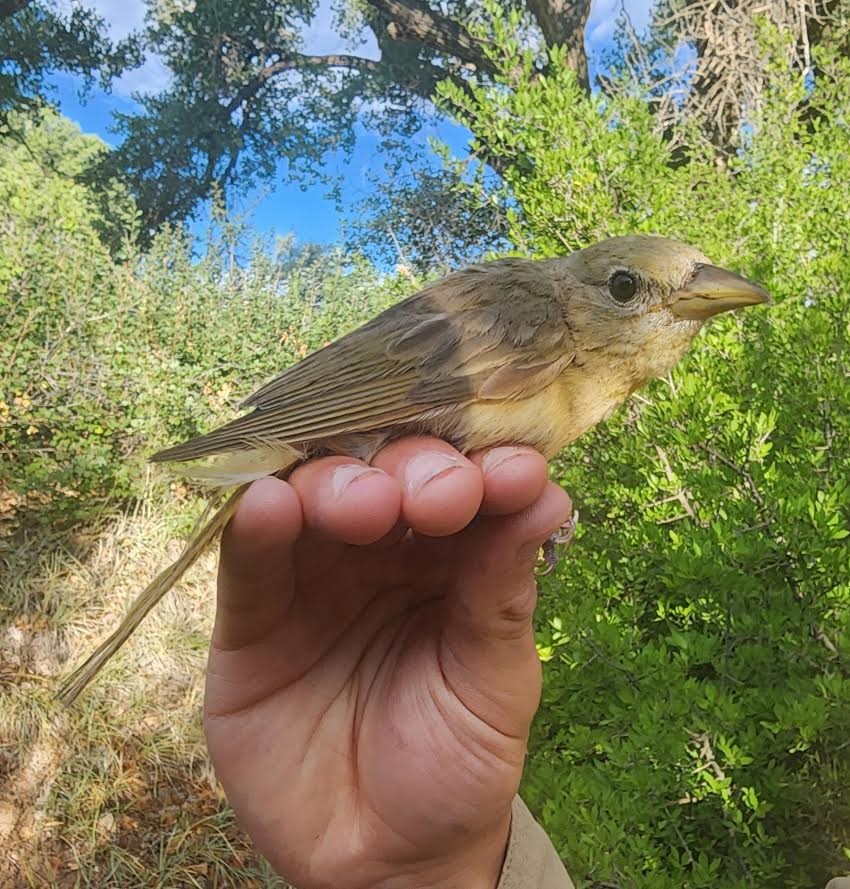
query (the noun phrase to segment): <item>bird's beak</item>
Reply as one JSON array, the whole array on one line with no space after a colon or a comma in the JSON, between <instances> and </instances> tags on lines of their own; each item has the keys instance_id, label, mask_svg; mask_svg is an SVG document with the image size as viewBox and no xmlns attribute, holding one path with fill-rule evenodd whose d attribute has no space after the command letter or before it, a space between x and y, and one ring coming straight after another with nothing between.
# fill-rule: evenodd
<instances>
[{"instance_id":1,"label":"bird's beak","mask_svg":"<svg viewBox=\"0 0 850 889\"><path fill-rule=\"evenodd\" d=\"M770 295L760 286L737 274L709 264L699 264L693 278L683 287L672 294L673 301L669 308L676 319L705 320L716 314L742 307L771 302Z\"/></svg>"}]
</instances>

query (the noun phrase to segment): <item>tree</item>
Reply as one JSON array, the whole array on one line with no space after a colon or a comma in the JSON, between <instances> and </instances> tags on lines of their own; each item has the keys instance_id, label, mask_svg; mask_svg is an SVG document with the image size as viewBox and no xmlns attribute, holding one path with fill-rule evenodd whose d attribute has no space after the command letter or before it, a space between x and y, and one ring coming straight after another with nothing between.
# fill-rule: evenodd
<instances>
[{"instance_id":1,"label":"tree","mask_svg":"<svg viewBox=\"0 0 850 889\"><path fill-rule=\"evenodd\" d=\"M560 48L558 63L573 71L581 94L592 92L584 37L591 0L511 0L491 6L484 0L336 0L338 31L360 50L316 54L303 50L303 34L320 13L317 0L248 0L234 4L165 0L151 6L147 43L172 69L172 85L160 94L142 98L142 113L117 116L124 143L90 172L92 182L121 175L138 198L143 231L150 233L165 222L183 221L218 188L226 191L274 176L283 161L292 176L322 176L322 160L330 149L351 147L357 122L403 139L434 111L433 99L441 82L455 85L461 106L443 98L439 111L456 116L473 89L497 82L501 66L498 48L507 37L528 49L539 77L551 73L553 48ZM697 124L673 161L689 153L694 137L706 141L724 163L737 150L743 125L756 111L767 82L758 47L764 22L793 34L786 61L808 77L822 74L812 66L812 51L831 27L846 25L846 0L769 0L742 0L731 5L713 0L661 0L648 38L637 38L624 19L619 52L607 62L602 84L608 93L642 88L652 105L658 124L670 138L682 139L684 130L673 125L685 115ZM140 62L138 39L113 46L104 33L102 20L91 11L76 6L66 15L50 0L1 0L0 11L0 126L7 125L9 111L33 107L45 101L45 71L59 69L107 82L122 67ZM476 156L501 175L517 158L506 158L477 134ZM691 65L680 73L675 64L681 44L691 47ZM506 11L509 36L495 32L494 11ZM433 176L427 183L428 195L435 196ZM450 202L454 185L447 183L445 199ZM510 77L501 84L511 90Z\"/></svg>"},{"instance_id":2,"label":"tree","mask_svg":"<svg viewBox=\"0 0 850 889\"><path fill-rule=\"evenodd\" d=\"M46 83L49 72L61 71L81 75L88 86L98 80L105 88L117 73L140 62L140 48L137 40L132 38L115 45L106 37L103 20L92 11L75 5L65 13L52 0L0 0L0 134L13 130L12 121L22 122L21 112L37 109L47 102Z\"/></svg>"},{"instance_id":3,"label":"tree","mask_svg":"<svg viewBox=\"0 0 850 889\"><path fill-rule=\"evenodd\" d=\"M141 99L142 113L118 115L117 125L125 140L94 176L123 175L137 196L146 232L166 222L184 220L216 187L226 190L273 177L283 161L292 176L322 175L322 160L329 150L351 147L357 122L395 137L411 133L434 110L433 98L440 83L451 83L461 98L500 79L500 49L507 39L526 48L540 77L551 74L552 50L558 47L557 64L573 70L581 94L592 92L584 36L591 0L510 0L495 5L482 0L337 0L337 27L355 49L348 52L312 53L304 50L304 34L320 10L317 0L246 0L234 3L163 0L151 6L148 46L162 57L174 76L169 89ZM734 153L742 122L751 112L753 92L764 89L764 76L747 74L755 32L749 4L722 4L707 0L664 0L649 39L625 41L619 70L638 57L643 72L651 71L655 106L661 126L682 110L702 115L700 129L722 158ZM787 0L758 3L761 20L783 27L796 15L794 56L804 68L827 25L846 15L843 0L811 0L802 6ZM688 98L682 103L669 88L678 42L690 43L697 67L676 81ZM512 162L479 137L478 158L500 174ZM506 11L509 34L495 33L494 12ZM458 109L444 98L440 111L453 116ZM730 64L726 45L744 47ZM28 13L29 5L16 12L7 4L12 21ZM707 39L707 34L723 33L723 40ZM499 82L510 91L510 77Z\"/></svg>"},{"instance_id":4,"label":"tree","mask_svg":"<svg viewBox=\"0 0 850 889\"><path fill-rule=\"evenodd\" d=\"M695 122L704 141L715 149L718 160L724 164L740 148L742 134L759 113L770 85L772 57L763 51L767 28L783 33L782 54L786 67L811 82L827 73L817 63L817 49L828 36L845 56L850 50L850 8L845 0L773 0L766 4L758 0L737 0L733 4L715 0L660 0L654 11L651 38L643 44L633 37L625 48L618 67L628 69L630 83L645 83L659 123L670 138L672 125L685 119ZM678 72L670 63L680 47L687 46L691 55Z\"/></svg>"},{"instance_id":5,"label":"tree","mask_svg":"<svg viewBox=\"0 0 850 889\"><path fill-rule=\"evenodd\" d=\"M396 267L399 273L418 276L420 280L455 268L478 258L489 250L505 247L508 225L505 207L498 197L498 184L480 165L471 178L463 162L440 158L436 161L410 152L390 157L385 168L371 173L372 190L347 213L346 247L352 252L362 251L381 264Z\"/></svg>"}]
</instances>

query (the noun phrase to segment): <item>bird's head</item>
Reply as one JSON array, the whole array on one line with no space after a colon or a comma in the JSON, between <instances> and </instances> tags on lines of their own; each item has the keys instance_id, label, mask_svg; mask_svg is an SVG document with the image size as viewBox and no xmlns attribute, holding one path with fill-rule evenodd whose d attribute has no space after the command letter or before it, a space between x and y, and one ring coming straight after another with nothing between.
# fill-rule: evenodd
<instances>
[{"instance_id":1,"label":"bird's head","mask_svg":"<svg viewBox=\"0 0 850 889\"><path fill-rule=\"evenodd\" d=\"M662 375L679 359L706 320L717 314L737 308L770 302L770 297L763 288L735 273L713 265L707 257L694 248L671 239L648 235L632 235L609 239L579 251L562 260L563 267L584 286L577 288L566 309L568 320L576 330L589 334L587 341L611 346L625 359L629 353L646 359L648 376Z\"/></svg>"}]
</instances>

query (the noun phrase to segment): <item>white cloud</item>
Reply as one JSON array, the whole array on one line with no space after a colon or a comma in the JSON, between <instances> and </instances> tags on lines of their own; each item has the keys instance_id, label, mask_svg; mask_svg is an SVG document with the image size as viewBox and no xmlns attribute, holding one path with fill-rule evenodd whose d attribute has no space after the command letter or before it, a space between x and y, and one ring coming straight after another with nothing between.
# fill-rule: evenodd
<instances>
[{"instance_id":1,"label":"white cloud","mask_svg":"<svg viewBox=\"0 0 850 889\"><path fill-rule=\"evenodd\" d=\"M600 46L609 42L613 36L615 27L615 16L601 18L597 21L589 20L586 35L586 43L592 47Z\"/></svg>"},{"instance_id":2,"label":"white cloud","mask_svg":"<svg viewBox=\"0 0 850 889\"><path fill-rule=\"evenodd\" d=\"M651 10L654 4L654 0L595 0L592 4L586 32L586 43L593 48L598 48L610 41L613 36L617 20L623 12L628 14L636 31L640 33L649 23Z\"/></svg>"},{"instance_id":3,"label":"white cloud","mask_svg":"<svg viewBox=\"0 0 850 889\"><path fill-rule=\"evenodd\" d=\"M171 82L171 73L160 57L156 55L149 55L145 62L141 67L126 72L113 83L113 91L117 94L123 96L129 96L133 93L157 93L167 88Z\"/></svg>"},{"instance_id":4,"label":"white cloud","mask_svg":"<svg viewBox=\"0 0 850 889\"><path fill-rule=\"evenodd\" d=\"M356 51L357 55L377 60L380 56L380 52L372 32L367 32L365 43L354 47L335 29L333 8L331 0L320 0L316 13L312 21L302 32L304 52L321 55Z\"/></svg>"},{"instance_id":5,"label":"white cloud","mask_svg":"<svg viewBox=\"0 0 850 889\"><path fill-rule=\"evenodd\" d=\"M139 29L144 25L145 5L145 0L81 0L57 0L57 4L61 10L67 11L76 5L93 10L105 20L110 37L114 40L120 40L127 36L131 31Z\"/></svg>"},{"instance_id":6,"label":"white cloud","mask_svg":"<svg viewBox=\"0 0 850 889\"><path fill-rule=\"evenodd\" d=\"M76 4L91 9L103 18L109 35L114 42L125 38L134 31L139 31L145 26L146 0L81 0L58 0L60 8L67 10ZM142 66L136 69L128 71L113 83L113 93L123 97L128 97L133 93L155 93L167 88L171 79L170 73L160 57L150 53Z\"/></svg>"}]
</instances>

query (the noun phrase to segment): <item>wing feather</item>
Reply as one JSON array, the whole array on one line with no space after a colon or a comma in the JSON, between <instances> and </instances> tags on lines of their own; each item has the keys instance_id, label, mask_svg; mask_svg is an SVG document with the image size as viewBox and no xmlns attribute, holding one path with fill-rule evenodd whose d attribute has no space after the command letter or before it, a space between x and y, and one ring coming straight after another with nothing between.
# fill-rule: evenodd
<instances>
[{"instance_id":1,"label":"wing feather","mask_svg":"<svg viewBox=\"0 0 850 889\"><path fill-rule=\"evenodd\" d=\"M481 264L453 274L391 308L358 329L304 359L261 387L242 404L254 410L210 433L156 454L154 461L189 460L251 447L258 439L298 444L340 434L372 430L413 420L435 409L461 405L479 399L525 398L549 384L573 357L571 337L562 312L563 283L549 273L547 263L513 259Z\"/></svg>"}]
</instances>

